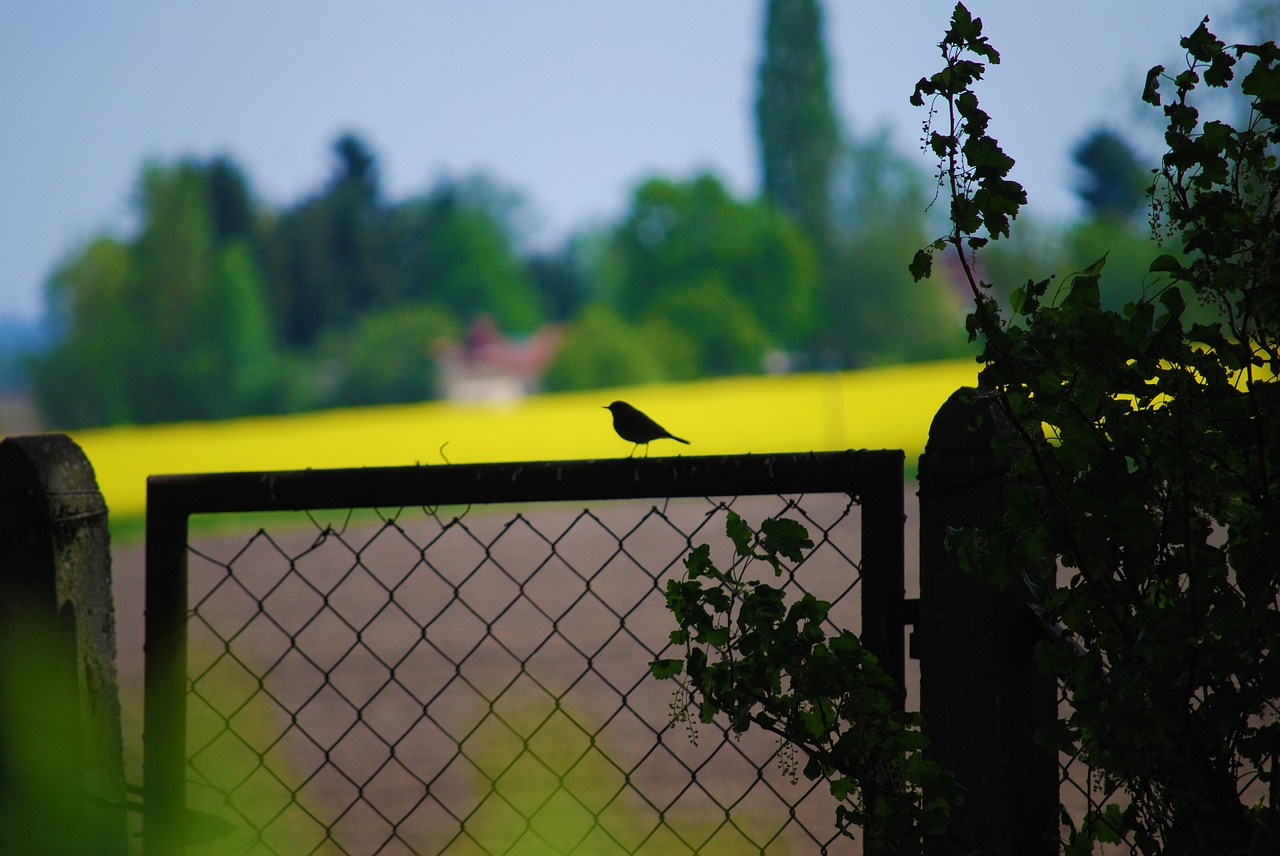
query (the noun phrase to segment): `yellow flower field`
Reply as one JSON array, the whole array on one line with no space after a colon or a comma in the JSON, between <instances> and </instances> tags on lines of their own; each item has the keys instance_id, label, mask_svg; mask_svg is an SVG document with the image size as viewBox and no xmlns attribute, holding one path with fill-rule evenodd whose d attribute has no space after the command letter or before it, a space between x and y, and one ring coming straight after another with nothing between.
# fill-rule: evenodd
<instances>
[{"instance_id":1,"label":"yellow flower field","mask_svg":"<svg viewBox=\"0 0 1280 856\"><path fill-rule=\"evenodd\" d=\"M92 462L113 518L137 517L145 512L145 479L150 474L335 468L625 457L632 447L613 433L609 413L601 408L614 399L626 399L693 444L687 447L666 440L654 443L651 455L712 455L830 450L904 448L910 466L922 451L933 414L956 387L975 384L978 365L969 359L835 373L744 377L576 393L545 394L503 408L438 402L370 407L285 416L245 418L232 421L85 430L71 433Z\"/></svg>"}]
</instances>

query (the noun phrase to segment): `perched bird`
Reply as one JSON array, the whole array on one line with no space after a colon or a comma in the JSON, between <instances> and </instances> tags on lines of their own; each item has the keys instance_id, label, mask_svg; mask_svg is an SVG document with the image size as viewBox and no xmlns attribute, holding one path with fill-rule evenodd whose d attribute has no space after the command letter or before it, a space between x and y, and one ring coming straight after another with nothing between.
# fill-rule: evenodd
<instances>
[{"instance_id":1,"label":"perched bird","mask_svg":"<svg viewBox=\"0 0 1280 856\"><path fill-rule=\"evenodd\" d=\"M648 451L648 443L653 440L667 438L683 444L690 444L687 440L674 436L638 409L623 401L615 401L603 408L611 411L614 429L620 437L635 444L629 457L633 455L639 444L646 444L646 458Z\"/></svg>"}]
</instances>

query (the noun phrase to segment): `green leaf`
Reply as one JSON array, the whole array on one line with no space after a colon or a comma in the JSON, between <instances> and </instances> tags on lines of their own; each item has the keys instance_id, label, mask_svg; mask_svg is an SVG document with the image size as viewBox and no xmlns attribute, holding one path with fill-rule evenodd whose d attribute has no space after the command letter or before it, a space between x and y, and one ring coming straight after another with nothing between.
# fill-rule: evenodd
<instances>
[{"instance_id":1,"label":"green leaf","mask_svg":"<svg viewBox=\"0 0 1280 856\"><path fill-rule=\"evenodd\" d=\"M924 106L924 96L929 95L933 93L933 89L929 80L925 78L921 78L917 83L915 89L909 99L909 101L913 106L920 107Z\"/></svg>"},{"instance_id":2,"label":"green leaf","mask_svg":"<svg viewBox=\"0 0 1280 856\"><path fill-rule=\"evenodd\" d=\"M1171 317L1175 318L1181 315L1185 308L1186 304L1180 290L1175 287L1171 287L1164 290L1160 297L1160 302L1169 312Z\"/></svg>"},{"instance_id":3,"label":"green leaf","mask_svg":"<svg viewBox=\"0 0 1280 856\"><path fill-rule=\"evenodd\" d=\"M1027 304L1027 295L1025 289L1021 287L1016 287L1010 294L1010 306L1013 312L1020 315L1025 315L1024 308Z\"/></svg>"},{"instance_id":4,"label":"green leaf","mask_svg":"<svg viewBox=\"0 0 1280 856\"><path fill-rule=\"evenodd\" d=\"M738 555L745 557L753 556L752 542L755 534L739 514L731 511L727 514L726 525L726 533L735 545L735 549Z\"/></svg>"},{"instance_id":5,"label":"green leaf","mask_svg":"<svg viewBox=\"0 0 1280 856\"><path fill-rule=\"evenodd\" d=\"M683 660L677 659L658 659L650 663L650 672L653 677L657 679L670 679L682 673L684 668Z\"/></svg>"},{"instance_id":6,"label":"green leaf","mask_svg":"<svg viewBox=\"0 0 1280 856\"><path fill-rule=\"evenodd\" d=\"M806 528L797 521L789 518L768 518L761 523L761 531L764 536L762 545L767 552L780 554L792 562L799 562L803 557L802 550L809 549L814 546Z\"/></svg>"},{"instance_id":7,"label":"green leaf","mask_svg":"<svg viewBox=\"0 0 1280 856\"><path fill-rule=\"evenodd\" d=\"M695 640L717 649L725 647L730 642L730 632L727 628L706 626L699 629Z\"/></svg>"},{"instance_id":8,"label":"green leaf","mask_svg":"<svg viewBox=\"0 0 1280 856\"><path fill-rule=\"evenodd\" d=\"M1280 66L1269 65L1259 61L1241 83L1241 92L1264 101L1276 102L1280 100Z\"/></svg>"},{"instance_id":9,"label":"green leaf","mask_svg":"<svg viewBox=\"0 0 1280 856\"><path fill-rule=\"evenodd\" d=\"M1116 803L1111 803L1106 806L1104 811L1091 813L1089 820L1093 825L1094 838L1097 842L1107 844L1119 844L1123 843L1124 816L1120 807Z\"/></svg>"},{"instance_id":10,"label":"green leaf","mask_svg":"<svg viewBox=\"0 0 1280 856\"><path fill-rule=\"evenodd\" d=\"M955 149L958 142L955 136L948 136L935 132L930 135L929 145L937 157L945 157Z\"/></svg>"},{"instance_id":11,"label":"green leaf","mask_svg":"<svg viewBox=\"0 0 1280 856\"><path fill-rule=\"evenodd\" d=\"M909 266L909 270L915 282L931 277L933 255L931 249L921 249L917 250Z\"/></svg>"},{"instance_id":12,"label":"green leaf","mask_svg":"<svg viewBox=\"0 0 1280 856\"><path fill-rule=\"evenodd\" d=\"M1082 272L1084 276L1091 277L1099 277L1106 263L1108 254L1104 255L1091 264Z\"/></svg>"},{"instance_id":13,"label":"green leaf","mask_svg":"<svg viewBox=\"0 0 1280 856\"><path fill-rule=\"evenodd\" d=\"M1213 56L1221 52L1224 46L1222 42L1208 30L1208 18L1206 15L1201 21L1195 31L1189 36L1180 39L1180 46L1196 59L1202 62L1211 60Z\"/></svg>"},{"instance_id":14,"label":"green leaf","mask_svg":"<svg viewBox=\"0 0 1280 856\"><path fill-rule=\"evenodd\" d=\"M719 575L710 558L710 546L705 543L694 548L684 559L684 564L689 577L694 578L705 576L717 577Z\"/></svg>"},{"instance_id":15,"label":"green leaf","mask_svg":"<svg viewBox=\"0 0 1280 856\"><path fill-rule=\"evenodd\" d=\"M1063 302L1063 306L1088 309L1098 307L1100 303L1100 291L1097 277L1090 275L1081 275L1073 279L1067 296Z\"/></svg>"},{"instance_id":16,"label":"green leaf","mask_svg":"<svg viewBox=\"0 0 1280 856\"><path fill-rule=\"evenodd\" d=\"M1159 91L1159 81L1165 70L1164 65L1156 65L1148 71L1142 94L1143 101L1154 106L1159 106L1161 102Z\"/></svg>"},{"instance_id":17,"label":"green leaf","mask_svg":"<svg viewBox=\"0 0 1280 856\"><path fill-rule=\"evenodd\" d=\"M831 795L838 801L845 801L854 791L856 786L855 781L848 777L844 777L836 779L831 779L829 786Z\"/></svg>"}]
</instances>

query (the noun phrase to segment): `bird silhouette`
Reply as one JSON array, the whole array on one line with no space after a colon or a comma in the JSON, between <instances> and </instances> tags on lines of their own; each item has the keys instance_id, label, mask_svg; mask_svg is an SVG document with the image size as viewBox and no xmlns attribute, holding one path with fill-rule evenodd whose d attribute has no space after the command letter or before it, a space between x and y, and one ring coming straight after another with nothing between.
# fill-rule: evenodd
<instances>
[{"instance_id":1,"label":"bird silhouette","mask_svg":"<svg viewBox=\"0 0 1280 856\"><path fill-rule=\"evenodd\" d=\"M620 437L635 444L629 457L633 456L637 446L643 443L646 447L646 458L648 453L648 445L653 439L672 439L683 444L689 444L689 441L673 435L642 412L624 401L615 401L603 408L611 411L614 429Z\"/></svg>"}]
</instances>

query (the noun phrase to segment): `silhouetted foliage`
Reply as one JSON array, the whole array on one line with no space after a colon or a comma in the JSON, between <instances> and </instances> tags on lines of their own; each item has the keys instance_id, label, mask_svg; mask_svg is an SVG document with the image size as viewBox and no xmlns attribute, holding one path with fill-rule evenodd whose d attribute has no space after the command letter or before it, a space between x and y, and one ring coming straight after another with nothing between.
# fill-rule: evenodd
<instances>
[{"instance_id":1,"label":"silhouetted foliage","mask_svg":"<svg viewBox=\"0 0 1280 856\"><path fill-rule=\"evenodd\" d=\"M758 727L785 741L778 763L795 778L800 770L808 780L823 778L836 802L834 824L844 836L860 835L867 854L923 854L926 837L942 834L960 793L952 777L923 754L928 744L918 712L896 710L890 700L899 689L856 634L846 629L835 633L824 626L832 604L807 593L787 604L785 586L770 584L768 572L751 567L762 562L776 579L789 577L815 546L803 524L785 517L764 519L756 531L736 513L728 512L726 530L735 552L723 569L712 558L709 544L697 545L684 559L685 575L667 582L664 599L677 624L669 640L684 649L683 657L654 660L649 667L653 677L681 681L672 714L695 734L692 716L707 724L719 717L737 734Z\"/></svg>"},{"instance_id":2,"label":"silhouetted foliage","mask_svg":"<svg viewBox=\"0 0 1280 856\"><path fill-rule=\"evenodd\" d=\"M1184 254L1157 256L1120 311L1104 309L1099 294L1106 256L1054 285L1053 277L1025 280L1002 305L974 262L974 251L1003 235L1025 201L970 89L997 55L963 6L958 6L944 48L947 70L920 82L914 101L942 98L953 121L929 136L952 192L953 230L917 256L915 273L926 275L933 254L949 248L964 270L974 301L968 329L983 345L980 389L993 395L1018 433L1002 450L1012 471L1002 511L989 527L954 534L963 565L1001 587L1014 588L1065 630L1057 641L1039 645L1037 661L1071 693L1071 713L1041 739L1047 747L1087 760L1119 794L1070 831L1067 853L1091 853L1095 844L1127 841L1141 854L1275 852L1280 844L1277 700L1280 677L1269 658L1280 646L1276 607L1280 588L1280 298L1280 172L1274 152L1280 143L1280 50L1275 43L1227 46L1202 24L1182 42L1188 63L1172 77L1159 65L1147 75L1143 100L1164 110L1167 146L1152 197L1158 221ZM1244 123L1202 116L1198 88L1236 86L1251 107ZM1056 586L1029 584L1024 569L1054 558L1064 570ZM1186 293L1211 311L1198 322L1188 317Z\"/></svg>"}]
</instances>

